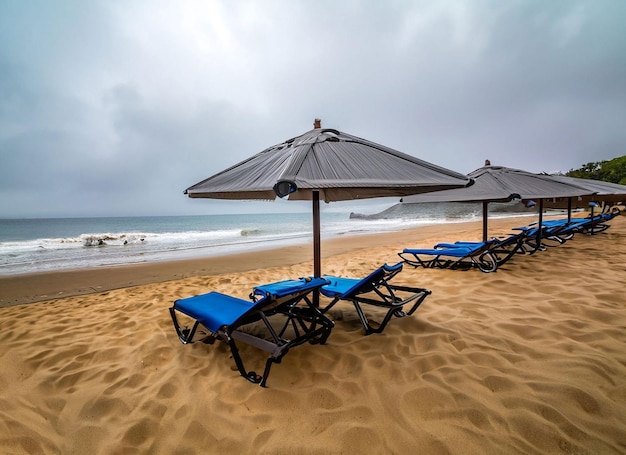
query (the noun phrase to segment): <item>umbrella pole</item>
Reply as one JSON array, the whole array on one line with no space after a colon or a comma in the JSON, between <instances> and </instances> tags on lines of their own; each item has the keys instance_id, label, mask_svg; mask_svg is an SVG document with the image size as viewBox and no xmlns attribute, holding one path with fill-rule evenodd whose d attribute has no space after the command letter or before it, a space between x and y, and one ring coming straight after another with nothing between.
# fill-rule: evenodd
<instances>
[{"instance_id":1,"label":"umbrella pole","mask_svg":"<svg viewBox=\"0 0 626 455\"><path fill-rule=\"evenodd\" d=\"M320 224L320 212L319 191L315 190L312 193L313 230L314 266L314 277L321 277L321 257ZM317 309L319 306L319 291L317 288L313 293L313 304Z\"/></svg>"},{"instance_id":2,"label":"umbrella pole","mask_svg":"<svg viewBox=\"0 0 626 455\"><path fill-rule=\"evenodd\" d=\"M568 224L571 222L571 218L572 204L572 199L570 196L568 199L568 216L567 220Z\"/></svg>"},{"instance_id":3,"label":"umbrella pole","mask_svg":"<svg viewBox=\"0 0 626 455\"><path fill-rule=\"evenodd\" d=\"M320 212L319 191L313 191L312 197L313 203L313 237L314 259L314 277L321 277L321 263L320 220Z\"/></svg>"},{"instance_id":4,"label":"umbrella pole","mask_svg":"<svg viewBox=\"0 0 626 455\"><path fill-rule=\"evenodd\" d=\"M541 247L541 240L543 233L543 199L539 199L539 213L538 228L536 236L536 250L539 250Z\"/></svg>"},{"instance_id":5,"label":"umbrella pole","mask_svg":"<svg viewBox=\"0 0 626 455\"><path fill-rule=\"evenodd\" d=\"M483 200L483 242L487 242L488 232L488 202Z\"/></svg>"}]
</instances>

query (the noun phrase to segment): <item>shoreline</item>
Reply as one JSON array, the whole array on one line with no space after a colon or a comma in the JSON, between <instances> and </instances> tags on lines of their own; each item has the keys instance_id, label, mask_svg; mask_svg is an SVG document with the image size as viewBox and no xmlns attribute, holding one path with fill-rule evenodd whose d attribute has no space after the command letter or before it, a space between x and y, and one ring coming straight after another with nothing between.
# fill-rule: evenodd
<instances>
[{"instance_id":1,"label":"shoreline","mask_svg":"<svg viewBox=\"0 0 626 455\"><path fill-rule=\"evenodd\" d=\"M179 234L191 235L188 240L178 243L158 238L162 235L176 238L179 233L147 233L147 244L135 242L139 234L131 230L127 232L122 230L99 234L71 234L66 238L56 232L47 237L41 233L42 237L29 239L16 239L3 233L0 243L0 278L23 275L53 273L72 270L101 268L180 261L211 257L220 257L257 250L268 250L311 243L312 232L300 232L277 236L273 230L259 230L260 236L244 234L244 229L239 236L218 240L221 236L216 234L214 240L201 239L196 241L191 241L198 233L194 229ZM371 223L342 226L339 230L334 224L322 229L322 242L335 238L392 232L432 225L477 221L479 218L465 217L450 217L446 219L430 219L426 221L417 221L379 220ZM88 244L84 238L101 237L104 245ZM120 242L125 238L135 238L127 245ZM507 217L514 217L528 215L515 213ZM80 231L92 232L87 228ZM207 231L211 239L212 231ZM68 249L63 244L72 245ZM152 235L157 237L153 243Z\"/></svg>"},{"instance_id":2,"label":"shoreline","mask_svg":"<svg viewBox=\"0 0 626 455\"><path fill-rule=\"evenodd\" d=\"M235 273L280 266L291 266L312 261L312 240L294 245L256 249L246 252L238 252L201 257L89 268L69 269L0 276L0 308L120 289L193 277ZM417 242L410 245L398 244L398 251L405 247L429 247L440 241L456 240L456 235L474 231L482 226L482 220L431 224L396 231L362 234L349 234L321 240L322 259L365 248L373 248L393 244L396 237L412 237ZM489 220L490 237L508 233L513 227L531 222L527 216L494 218ZM389 257L389 263L399 262L399 258Z\"/></svg>"},{"instance_id":3,"label":"shoreline","mask_svg":"<svg viewBox=\"0 0 626 455\"><path fill-rule=\"evenodd\" d=\"M312 261L312 240L302 244L227 254L194 258L134 264L125 264L93 268L69 269L12 275L0 276L0 308L67 297L108 291L142 285L199 276L234 273L279 266L289 266ZM432 235L441 229L441 224L416 227L400 231L340 236L322 240L321 251L322 259L368 247L381 246L392 242L395 235ZM475 228L481 220L461 223L445 223L449 226Z\"/></svg>"}]
</instances>

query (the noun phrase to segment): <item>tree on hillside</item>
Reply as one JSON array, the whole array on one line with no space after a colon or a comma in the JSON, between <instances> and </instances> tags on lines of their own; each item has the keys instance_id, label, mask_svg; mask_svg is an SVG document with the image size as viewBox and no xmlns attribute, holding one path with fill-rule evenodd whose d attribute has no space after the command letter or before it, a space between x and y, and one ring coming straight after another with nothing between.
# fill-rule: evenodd
<instances>
[{"instance_id":1,"label":"tree on hillside","mask_svg":"<svg viewBox=\"0 0 626 455\"><path fill-rule=\"evenodd\" d=\"M572 177L591 179L598 180L626 185L626 155L615 159L596 162L591 162L584 165L579 169L569 171L565 175Z\"/></svg>"}]
</instances>

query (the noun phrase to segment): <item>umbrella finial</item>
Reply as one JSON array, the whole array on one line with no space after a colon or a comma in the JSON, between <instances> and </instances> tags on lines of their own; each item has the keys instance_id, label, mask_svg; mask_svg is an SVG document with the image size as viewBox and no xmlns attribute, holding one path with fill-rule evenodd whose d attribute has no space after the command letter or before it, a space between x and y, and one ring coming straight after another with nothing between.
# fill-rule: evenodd
<instances>
[{"instance_id":1,"label":"umbrella finial","mask_svg":"<svg viewBox=\"0 0 626 455\"><path fill-rule=\"evenodd\" d=\"M488 159L486 159L485 162L485 166L490 166L491 164L490 160Z\"/></svg>"},{"instance_id":2,"label":"umbrella finial","mask_svg":"<svg viewBox=\"0 0 626 455\"><path fill-rule=\"evenodd\" d=\"M320 129L321 127L321 119L317 118L314 119L314 125L313 123L314 129Z\"/></svg>"}]
</instances>

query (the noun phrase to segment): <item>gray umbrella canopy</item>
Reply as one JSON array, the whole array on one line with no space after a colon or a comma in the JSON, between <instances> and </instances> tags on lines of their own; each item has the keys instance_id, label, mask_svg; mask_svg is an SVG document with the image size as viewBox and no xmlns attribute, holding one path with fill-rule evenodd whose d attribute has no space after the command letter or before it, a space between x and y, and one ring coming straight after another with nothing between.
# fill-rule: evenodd
<instances>
[{"instance_id":1,"label":"gray umbrella canopy","mask_svg":"<svg viewBox=\"0 0 626 455\"><path fill-rule=\"evenodd\" d=\"M272 200L279 196L289 195L290 200L313 200L313 191L318 191L320 199L326 202L379 197L399 196L466 186L471 182L465 175L443 168L389 148L333 129L316 128L310 131L269 148L187 189L186 194L193 198L248 199Z\"/></svg>"},{"instance_id":2,"label":"gray umbrella canopy","mask_svg":"<svg viewBox=\"0 0 626 455\"><path fill-rule=\"evenodd\" d=\"M449 190L432 193L421 194L404 198L404 203L427 202L506 202L516 199L543 199L559 197L572 197L595 193L594 191L574 184L558 180L552 176L545 174L534 174L526 171L499 166L488 165L471 172L468 176L474 180L474 184L467 188Z\"/></svg>"},{"instance_id":3,"label":"gray umbrella canopy","mask_svg":"<svg viewBox=\"0 0 626 455\"><path fill-rule=\"evenodd\" d=\"M572 208L572 201L575 206L586 206L590 201L603 202L622 202L626 201L626 185L622 185L598 180L569 177L561 175L549 175L552 179L584 188L593 194L584 196L573 201L568 198L568 206ZM558 201L553 206L562 206L562 200L560 205Z\"/></svg>"},{"instance_id":4,"label":"gray umbrella canopy","mask_svg":"<svg viewBox=\"0 0 626 455\"><path fill-rule=\"evenodd\" d=\"M499 166L487 165L472 172L468 176L474 180L474 184L467 188L448 190L435 193L420 194L404 198L402 202L409 203L432 202L483 202L483 239L487 240L487 203L492 202L506 202L515 199L531 199L540 201L540 222L542 212L541 207L543 199L554 198L567 198L580 196L593 193L593 191L576 185L558 180L547 174L534 174L526 171Z\"/></svg>"},{"instance_id":5,"label":"gray umbrella canopy","mask_svg":"<svg viewBox=\"0 0 626 455\"><path fill-rule=\"evenodd\" d=\"M277 197L288 196L290 200L313 200L314 276L321 276L319 199L327 202L378 197L403 196L428 191L433 191L464 187L473 182L465 175L443 168L389 148L333 129L321 128L317 118L313 130L268 148L245 160L188 188L185 192L190 198L245 199L273 200Z\"/></svg>"}]
</instances>

